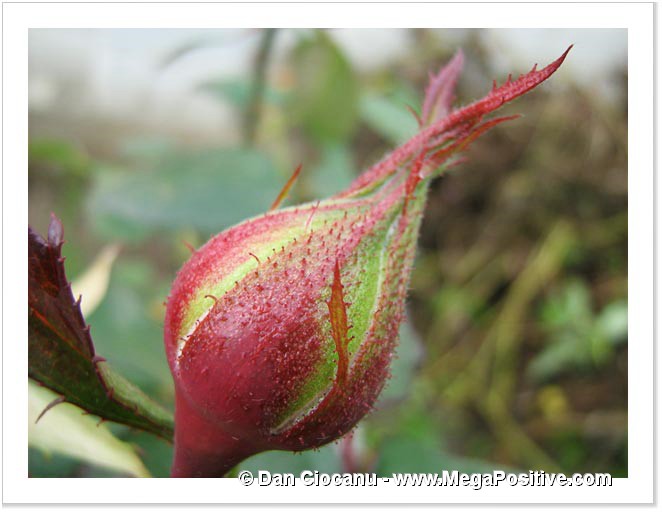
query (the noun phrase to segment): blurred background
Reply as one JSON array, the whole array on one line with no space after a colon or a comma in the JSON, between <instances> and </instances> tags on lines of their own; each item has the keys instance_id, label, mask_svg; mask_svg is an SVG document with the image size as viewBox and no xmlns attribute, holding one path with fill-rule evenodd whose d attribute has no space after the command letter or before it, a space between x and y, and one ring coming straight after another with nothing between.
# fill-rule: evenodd
<instances>
[{"instance_id":1,"label":"blurred background","mask_svg":"<svg viewBox=\"0 0 662 513\"><path fill-rule=\"evenodd\" d=\"M44 234L52 211L64 221L66 268L77 292L85 290L83 303L98 353L147 392L172 410L173 388L162 346L163 305L176 272L190 254L185 243L198 247L212 235L245 218L265 212L299 162L304 170L288 202L293 203L326 197L344 188L356 175L415 132L416 122L405 106L419 108L428 78L461 46L467 62L457 88L458 106L488 93L492 83L553 61L571 42L576 45L554 78L499 113L525 115L484 135L467 152L468 161L436 181L431 190L408 302L408 313L391 379L375 411L362 421L351 440L301 454L271 452L244 461L241 468L296 472L308 468L322 471L435 472L447 469L476 472L499 469L610 473L615 477L627 477L627 30L443 30L439 29L265 30L97 30L31 29L29 36L29 223ZM120 476L130 474L168 475L172 448L166 441L116 425L78 431L63 426L64 404L30 427L29 471L32 477ZM31 396L31 415L35 415L48 398ZM123 452L99 459L101 447L120 447ZM67 421L77 423L84 417L73 410ZM80 451L81 439L89 434L91 445ZM131 463L116 463L131 452Z\"/></svg>"}]
</instances>

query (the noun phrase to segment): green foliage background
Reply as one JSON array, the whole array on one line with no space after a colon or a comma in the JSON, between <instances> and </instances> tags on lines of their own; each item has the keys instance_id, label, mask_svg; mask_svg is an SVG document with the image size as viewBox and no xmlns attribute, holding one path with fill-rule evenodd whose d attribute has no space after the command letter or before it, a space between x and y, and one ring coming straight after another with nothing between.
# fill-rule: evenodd
<instances>
[{"instance_id":1,"label":"green foliage background","mask_svg":"<svg viewBox=\"0 0 662 513\"><path fill-rule=\"evenodd\" d=\"M361 423L354 438L354 455L361 471L437 472L444 469L482 471L495 468L561 470L568 472L610 472L614 476L627 476L627 152L626 67L613 80L622 86L620 96L609 106L583 88L554 80L508 107L506 113L523 112L526 117L502 126L477 141L468 152L469 161L437 181L431 191L411 287L409 311L391 381L375 411ZM103 245L120 241L123 250L113 269L108 294L89 319L98 353L161 403L172 408L173 389L162 346L163 304L176 271L189 255L183 241L197 246L228 226L266 210L295 166L302 162L304 170L289 202L325 197L345 187L356 174L417 129L405 105L420 106L428 70L436 70L454 51L433 33L417 30L415 55L374 73L357 71L325 32L302 32L283 66L257 90L253 78L200 84L208 94L233 105L244 119L246 139L232 147L192 147L177 141L127 134L119 144L99 150L60 135L33 135L40 120L31 118L29 189L30 224L44 234L51 210L63 219L67 273L72 278L83 272ZM341 471L344 467L337 444L299 455L277 452L255 456L240 466L247 469ZM470 73L457 86L460 104L486 93L495 75L478 36L464 49ZM73 459L30 448L30 476L85 477L117 475ZM149 435L113 425L112 432L135 446L153 476L168 476L172 446Z\"/></svg>"}]
</instances>

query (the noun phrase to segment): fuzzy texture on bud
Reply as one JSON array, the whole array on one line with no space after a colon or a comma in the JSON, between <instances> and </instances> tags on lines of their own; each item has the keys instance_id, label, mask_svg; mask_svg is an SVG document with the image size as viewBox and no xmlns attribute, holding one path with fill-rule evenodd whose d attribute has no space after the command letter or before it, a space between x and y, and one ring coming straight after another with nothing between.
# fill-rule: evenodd
<instances>
[{"instance_id":1,"label":"fuzzy texture on bud","mask_svg":"<svg viewBox=\"0 0 662 513\"><path fill-rule=\"evenodd\" d=\"M176 415L174 476L218 476L249 455L265 450L278 449L298 451L321 446L346 434L371 409L387 378L401 318L427 192L431 179L457 161L457 155L482 132L512 117L483 120L484 116L544 81L560 66L567 53L541 71L533 71L492 90L485 98L459 110L451 111L453 90L463 63L460 52L430 82L419 120L421 132L353 181L348 189L330 199L270 212L244 222L217 235L195 253L178 273L168 300L165 327L165 347L176 388Z\"/></svg>"}]
</instances>

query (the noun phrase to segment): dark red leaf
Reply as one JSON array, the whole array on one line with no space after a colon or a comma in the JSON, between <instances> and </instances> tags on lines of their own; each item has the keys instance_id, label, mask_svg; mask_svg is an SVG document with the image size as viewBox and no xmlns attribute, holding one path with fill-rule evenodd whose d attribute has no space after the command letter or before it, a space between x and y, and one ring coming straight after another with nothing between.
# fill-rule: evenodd
<instances>
[{"instance_id":1,"label":"dark red leaf","mask_svg":"<svg viewBox=\"0 0 662 513\"><path fill-rule=\"evenodd\" d=\"M75 299L66 277L61 249L63 244L63 227L59 219L52 214L47 241L29 226L28 233L29 341L29 377L59 394L66 400L103 419L118 422L156 434L170 440L173 433L172 416L124 378L112 370L101 356L96 355L90 332L80 309L80 298Z\"/></svg>"}]
</instances>

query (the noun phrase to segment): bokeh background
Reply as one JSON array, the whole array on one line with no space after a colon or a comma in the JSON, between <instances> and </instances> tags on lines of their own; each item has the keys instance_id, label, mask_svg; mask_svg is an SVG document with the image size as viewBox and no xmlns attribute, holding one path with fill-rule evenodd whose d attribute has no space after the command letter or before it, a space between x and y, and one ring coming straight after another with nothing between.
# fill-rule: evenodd
<instances>
[{"instance_id":1,"label":"bokeh background","mask_svg":"<svg viewBox=\"0 0 662 513\"><path fill-rule=\"evenodd\" d=\"M468 161L434 182L423 225L408 305L409 320L403 327L392 378L375 411L360 424L351 440L300 454L269 452L245 461L242 468L297 472L305 467L322 471L435 472L446 469L478 472L497 468L575 472L609 472L621 478L627 474L627 30L444 30L440 29L300 30L71 30L31 29L29 36L29 221L42 234L53 211L64 221L67 276L85 293L96 348L115 368L171 409L174 391L162 347L163 304L176 271L190 254L184 242L197 246L234 223L265 211L295 167L302 162L303 172L289 203L325 197L344 188L354 176L417 130L407 106L419 107L429 71L435 71L461 46L467 62L457 88L458 105L486 94L492 83L554 60L571 43L576 44L564 65L550 81L503 110L525 115L479 138L468 151ZM76 451L77 437L51 436L68 432L53 419L31 443L29 472L33 477L122 476L129 471L94 460L95 446ZM118 425L101 425L139 457L153 476L168 476L172 447L165 441Z\"/></svg>"}]
</instances>

